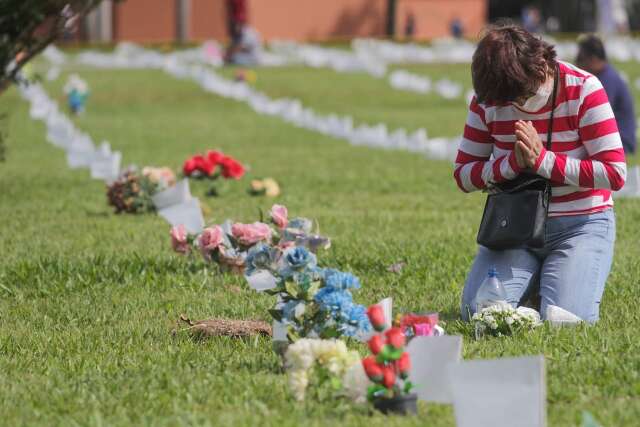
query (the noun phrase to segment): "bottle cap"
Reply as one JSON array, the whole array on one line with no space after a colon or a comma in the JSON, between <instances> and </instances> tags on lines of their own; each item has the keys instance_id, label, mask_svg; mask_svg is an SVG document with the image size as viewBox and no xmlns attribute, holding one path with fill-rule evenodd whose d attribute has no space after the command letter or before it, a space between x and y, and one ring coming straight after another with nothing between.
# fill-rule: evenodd
<instances>
[{"instance_id":1,"label":"bottle cap","mask_svg":"<svg viewBox=\"0 0 640 427\"><path fill-rule=\"evenodd\" d=\"M491 277L496 277L498 276L497 269L495 267L491 267L488 272L488 276Z\"/></svg>"}]
</instances>

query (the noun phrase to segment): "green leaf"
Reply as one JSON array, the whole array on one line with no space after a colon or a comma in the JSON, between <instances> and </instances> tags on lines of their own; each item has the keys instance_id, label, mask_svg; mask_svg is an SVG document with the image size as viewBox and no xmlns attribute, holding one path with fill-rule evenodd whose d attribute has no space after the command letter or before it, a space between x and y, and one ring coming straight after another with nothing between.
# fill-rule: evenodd
<instances>
[{"instance_id":1,"label":"green leaf","mask_svg":"<svg viewBox=\"0 0 640 427\"><path fill-rule=\"evenodd\" d=\"M388 358L391 360L395 360L393 361L400 359L400 358L404 352L404 350L402 349L397 349L393 348L389 351L388 356Z\"/></svg>"},{"instance_id":2,"label":"green leaf","mask_svg":"<svg viewBox=\"0 0 640 427\"><path fill-rule=\"evenodd\" d=\"M289 327L287 333L287 337L290 342L295 342L299 340L300 338L300 337L296 331L293 328Z\"/></svg>"},{"instance_id":3,"label":"green leaf","mask_svg":"<svg viewBox=\"0 0 640 427\"><path fill-rule=\"evenodd\" d=\"M287 280L284 284L285 290L288 294L294 297L298 297L299 291L300 293L300 288L298 284L294 281L290 280Z\"/></svg>"},{"instance_id":4,"label":"green leaf","mask_svg":"<svg viewBox=\"0 0 640 427\"><path fill-rule=\"evenodd\" d=\"M322 286L322 282L318 280L313 282L312 282L306 292L307 296L307 298L312 299L317 293L321 287Z\"/></svg>"},{"instance_id":5,"label":"green leaf","mask_svg":"<svg viewBox=\"0 0 640 427\"><path fill-rule=\"evenodd\" d=\"M282 319L283 311L278 309L269 309L268 311L274 320L279 321L283 320Z\"/></svg>"}]
</instances>

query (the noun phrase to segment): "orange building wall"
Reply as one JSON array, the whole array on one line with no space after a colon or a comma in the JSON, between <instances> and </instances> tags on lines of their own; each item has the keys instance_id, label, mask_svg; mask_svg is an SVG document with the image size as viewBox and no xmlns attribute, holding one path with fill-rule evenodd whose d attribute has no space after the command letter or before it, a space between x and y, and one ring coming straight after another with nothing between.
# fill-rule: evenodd
<instances>
[{"instance_id":1,"label":"orange building wall","mask_svg":"<svg viewBox=\"0 0 640 427\"><path fill-rule=\"evenodd\" d=\"M164 42L176 40L177 24L175 19L176 15L176 0L129 0L114 5L113 15L114 35L114 39L118 41L151 42Z\"/></svg>"},{"instance_id":2,"label":"orange building wall","mask_svg":"<svg viewBox=\"0 0 640 427\"><path fill-rule=\"evenodd\" d=\"M196 41L210 40L213 39L221 41L227 39L225 0L191 0L191 27L189 33L190 39Z\"/></svg>"},{"instance_id":3,"label":"orange building wall","mask_svg":"<svg viewBox=\"0 0 640 427\"><path fill-rule=\"evenodd\" d=\"M261 34L265 40L278 39L289 39L301 41L308 40L312 41L359 36L383 36L385 31L386 13L387 0L248 0L249 8L249 21Z\"/></svg>"},{"instance_id":4,"label":"orange building wall","mask_svg":"<svg viewBox=\"0 0 640 427\"><path fill-rule=\"evenodd\" d=\"M385 37L387 0L248 0L249 21L261 34L264 40L289 39L300 41L317 41L358 37ZM403 37L407 14L412 11L416 17L416 39L427 39L449 35L449 23L455 16L461 19L467 36L475 37L485 24L487 0L397 0L396 23L396 36ZM177 33L176 10L177 0L128 0L114 5L114 41L155 42L170 42L176 40ZM192 40L201 41L206 39L227 40L225 0L191 0L188 37Z\"/></svg>"},{"instance_id":5,"label":"orange building wall","mask_svg":"<svg viewBox=\"0 0 640 427\"><path fill-rule=\"evenodd\" d=\"M459 18L463 25L465 37L475 38L486 24L486 0L398 0L395 26L396 36L403 37L407 16L411 11L415 15L416 23L414 38L419 39L430 39L450 35L449 25L454 18Z\"/></svg>"}]
</instances>

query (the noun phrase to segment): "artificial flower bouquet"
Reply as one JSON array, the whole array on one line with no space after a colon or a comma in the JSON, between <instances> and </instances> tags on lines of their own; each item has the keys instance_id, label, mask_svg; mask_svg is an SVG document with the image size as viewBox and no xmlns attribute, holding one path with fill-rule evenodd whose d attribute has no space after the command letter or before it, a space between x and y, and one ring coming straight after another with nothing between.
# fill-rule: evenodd
<instances>
[{"instance_id":1,"label":"artificial flower bouquet","mask_svg":"<svg viewBox=\"0 0 640 427\"><path fill-rule=\"evenodd\" d=\"M372 336L367 343L372 354L361 361L366 374L373 384L368 389L368 398L374 405L378 409L384 413L399 413L404 414L417 412L416 402L417 396L411 393L413 385L408 378L411 365L409 354L405 351L406 339L404 332L400 327L393 327L384 331L385 326L384 318L380 316L380 307L376 305L370 307L367 311L372 326L378 333Z\"/></svg>"},{"instance_id":2,"label":"artificial flower bouquet","mask_svg":"<svg viewBox=\"0 0 640 427\"><path fill-rule=\"evenodd\" d=\"M246 174L246 168L238 160L219 151L209 150L206 155L198 154L187 159L183 165L183 173L185 177L200 179L206 179L217 184L212 186L207 195L217 196L224 192L222 183L228 180L239 180Z\"/></svg>"},{"instance_id":3,"label":"artificial flower bouquet","mask_svg":"<svg viewBox=\"0 0 640 427\"><path fill-rule=\"evenodd\" d=\"M276 197L280 195L281 191L280 187L277 181L272 178L265 178L263 179L253 179L250 184L248 191L249 194L253 196L259 196Z\"/></svg>"},{"instance_id":4,"label":"artificial flower bouquet","mask_svg":"<svg viewBox=\"0 0 640 427\"><path fill-rule=\"evenodd\" d=\"M354 302L351 291L360 288L360 282L354 275L336 270L318 267L315 255L302 246L294 246L285 252L282 260L272 272L276 279L276 287L266 292L278 296L279 300L270 312L275 321L282 322L287 329L287 337L290 342L294 342L301 338L308 337L333 338L342 337L360 337L369 332L371 328L365 307Z\"/></svg>"},{"instance_id":5,"label":"artificial flower bouquet","mask_svg":"<svg viewBox=\"0 0 640 427\"><path fill-rule=\"evenodd\" d=\"M205 261L216 263L224 270L250 275L259 269L265 269L271 271L277 271L277 266L282 259L286 250L296 246L306 247L313 252L330 247L330 239L313 233L311 220L304 218L288 219L288 211L286 207L279 205L274 205L270 211L271 223L257 222L247 224L229 221L220 224L207 227L199 235L189 235L181 226L171 228L172 246L176 252L183 254L201 253Z\"/></svg>"},{"instance_id":6,"label":"artificial flower bouquet","mask_svg":"<svg viewBox=\"0 0 640 427\"><path fill-rule=\"evenodd\" d=\"M303 338L289 346L285 354L285 368L288 374L288 386L296 401L302 401L309 396L319 401L343 397L347 394L345 390L353 370L359 368L360 356L357 351L348 349L344 341L338 340L328 340Z\"/></svg>"},{"instance_id":7,"label":"artificial flower bouquet","mask_svg":"<svg viewBox=\"0 0 640 427\"><path fill-rule=\"evenodd\" d=\"M257 74L254 70L248 69L238 69L235 73L235 80L238 82L244 82L254 86L257 81Z\"/></svg>"},{"instance_id":8,"label":"artificial flower bouquet","mask_svg":"<svg viewBox=\"0 0 640 427\"><path fill-rule=\"evenodd\" d=\"M114 207L116 213L139 213L150 212L155 210L151 197L158 192L175 185L175 175L171 169L166 167L147 167L143 168L140 174L135 167L131 167L121 173L117 180L107 187L107 197L109 205Z\"/></svg>"},{"instance_id":9,"label":"artificial flower bouquet","mask_svg":"<svg viewBox=\"0 0 640 427\"><path fill-rule=\"evenodd\" d=\"M473 315L472 320L475 327L476 339L485 335L500 336L508 336L519 332L532 330L541 325L540 315L535 309L524 307L513 308L509 303L502 303L483 308L480 312Z\"/></svg>"},{"instance_id":10,"label":"artificial flower bouquet","mask_svg":"<svg viewBox=\"0 0 640 427\"><path fill-rule=\"evenodd\" d=\"M417 313L407 313L405 314L398 315L394 321L393 325L400 328L403 332L408 340L418 336L437 336L443 333L443 329L438 326L439 318L438 313L427 313L423 314Z\"/></svg>"},{"instance_id":11,"label":"artificial flower bouquet","mask_svg":"<svg viewBox=\"0 0 640 427\"><path fill-rule=\"evenodd\" d=\"M88 84L76 74L71 74L68 79L63 89L67 97L68 106L72 113L79 114L83 112L85 108L86 101L89 94Z\"/></svg>"}]
</instances>

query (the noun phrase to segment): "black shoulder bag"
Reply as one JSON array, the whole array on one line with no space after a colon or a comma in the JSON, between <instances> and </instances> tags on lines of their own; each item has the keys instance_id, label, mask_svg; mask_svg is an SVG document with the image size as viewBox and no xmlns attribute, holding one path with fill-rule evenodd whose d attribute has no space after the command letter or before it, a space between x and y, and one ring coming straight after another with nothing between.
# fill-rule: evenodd
<instances>
[{"instance_id":1,"label":"black shoulder bag","mask_svg":"<svg viewBox=\"0 0 640 427\"><path fill-rule=\"evenodd\" d=\"M551 185L547 179L531 173L521 173L516 179L503 183L490 185L487 199L477 238L479 244L495 250L501 250L521 247L542 248L545 243L545 231L551 192ZM554 74L554 84L550 116L547 135L546 149L550 151L559 75L557 65Z\"/></svg>"}]
</instances>

